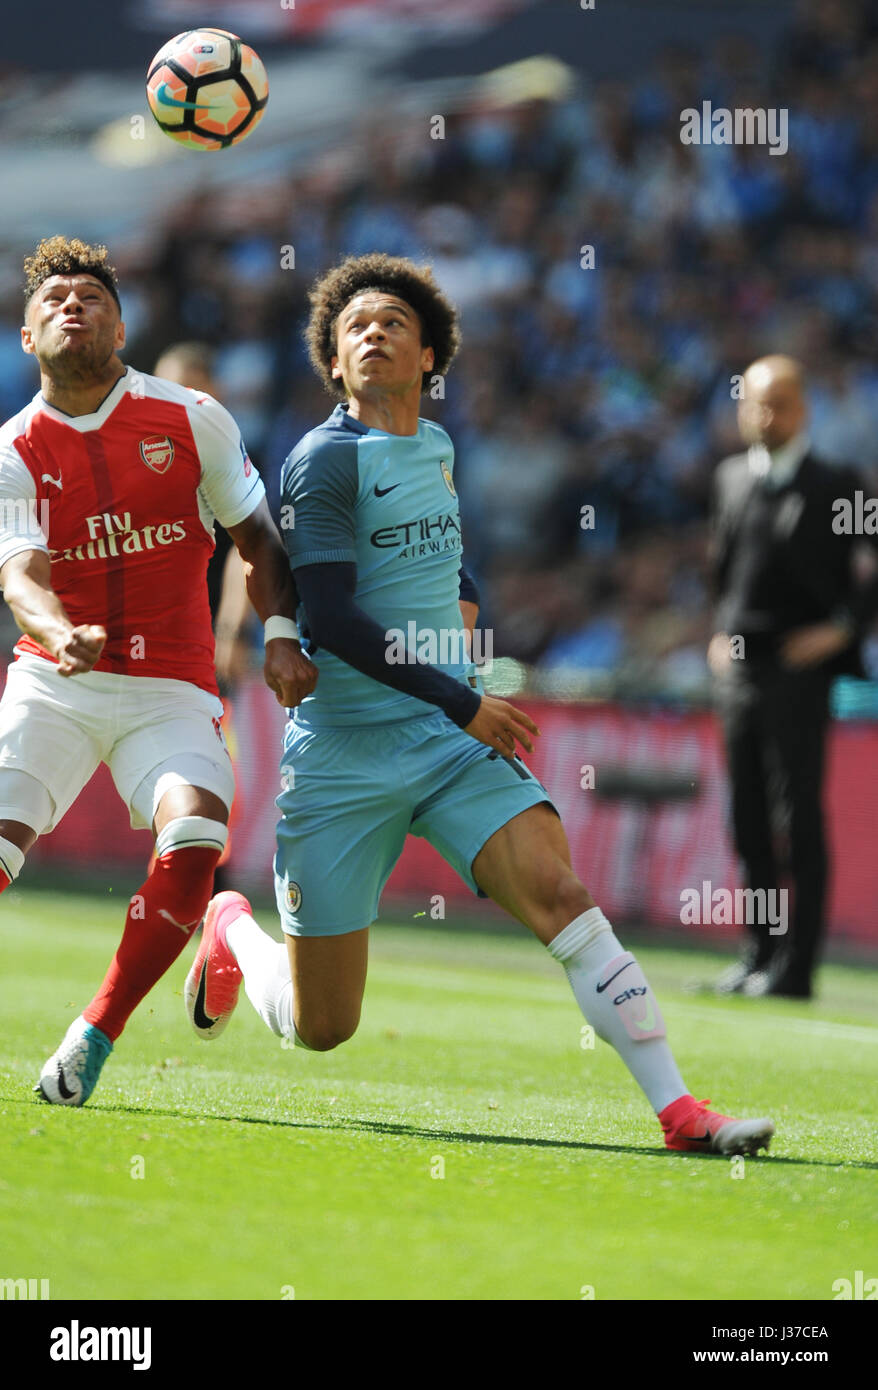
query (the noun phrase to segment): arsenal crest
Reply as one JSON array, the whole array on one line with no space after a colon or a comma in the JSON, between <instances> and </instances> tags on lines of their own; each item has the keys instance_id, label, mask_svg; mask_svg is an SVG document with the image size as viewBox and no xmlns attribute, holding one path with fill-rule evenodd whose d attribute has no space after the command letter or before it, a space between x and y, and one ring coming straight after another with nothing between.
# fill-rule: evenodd
<instances>
[{"instance_id":1,"label":"arsenal crest","mask_svg":"<svg viewBox=\"0 0 878 1390\"><path fill-rule=\"evenodd\" d=\"M443 479L452 497L456 497L456 493L453 482L451 470L446 460L442 459L440 462L440 468Z\"/></svg>"},{"instance_id":2,"label":"arsenal crest","mask_svg":"<svg viewBox=\"0 0 878 1390\"><path fill-rule=\"evenodd\" d=\"M160 475L164 474L171 467L175 454L175 447L173 441L167 436L153 436L140 441L139 449L142 460L150 469Z\"/></svg>"}]
</instances>

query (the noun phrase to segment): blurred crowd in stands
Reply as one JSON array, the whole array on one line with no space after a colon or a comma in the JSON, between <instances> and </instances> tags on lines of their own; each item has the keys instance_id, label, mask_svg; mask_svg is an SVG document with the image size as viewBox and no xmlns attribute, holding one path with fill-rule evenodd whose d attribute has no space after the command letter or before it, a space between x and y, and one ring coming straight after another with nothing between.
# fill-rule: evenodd
<instances>
[{"instance_id":1,"label":"blurred crowd in stands","mask_svg":"<svg viewBox=\"0 0 878 1390\"><path fill-rule=\"evenodd\" d=\"M471 101L446 114L442 139L429 118L399 122L370 111L345 146L304 173L269 186L173 200L163 242L146 252L111 246L120 274L131 363L148 371L166 345L185 338L212 344L220 397L237 418L277 506L279 469L294 442L333 408L308 365L301 339L309 281L341 255L377 249L427 260L462 314L463 348L447 379L444 399L425 399L425 412L444 423L454 441L466 554L482 590L483 621L494 629L494 651L544 668L611 671L684 691L703 681L711 627L706 528L713 470L720 458L738 449L733 383L751 359L767 351L792 352L808 368L814 449L827 460L859 465L867 482L878 481L878 12L858 0L805 0L791 26L770 49L732 35L704 51L695 46L657 52L654 67L624 81L577 81L515 99ZM680 112L707 100L722 108L787 108L789 152L773 156L765 146L683 145ZM0 392L5 419L33 394L32 365L19 355L15 305L5 305L0 340ZM595 527L582 526L585 505L594 506Z\"/></svg>"}]
</instances>

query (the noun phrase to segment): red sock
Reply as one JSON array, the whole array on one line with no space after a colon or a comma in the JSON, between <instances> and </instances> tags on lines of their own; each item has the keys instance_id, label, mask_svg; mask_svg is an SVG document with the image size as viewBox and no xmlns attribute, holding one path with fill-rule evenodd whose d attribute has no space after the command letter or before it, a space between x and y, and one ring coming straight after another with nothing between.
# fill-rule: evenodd
<instances>
[{"instance_id":1,"label":"red sock","mask_svg":"<svg viewBox=\"0 0 878 1390\"><path fill-rule=\"evenodd\" d=\"M0 868L0 893L2 893L6 888L10 886L11 880Z\"/></svg>"},{"instance_id":2,"label":"red sock","mask_svg":"<svg viewBox=\"0 0 878 1390\"><path fill-rule=\"evenodd\" d=\"M115 1041L136 1006L178 957L203 916L212 892L213 874L220 853L216 849L193 847L169 851L157 859L146 881L131 899L120 946L98 992L83 1013L83 1017Z\"/></svg>"}]
</instances>

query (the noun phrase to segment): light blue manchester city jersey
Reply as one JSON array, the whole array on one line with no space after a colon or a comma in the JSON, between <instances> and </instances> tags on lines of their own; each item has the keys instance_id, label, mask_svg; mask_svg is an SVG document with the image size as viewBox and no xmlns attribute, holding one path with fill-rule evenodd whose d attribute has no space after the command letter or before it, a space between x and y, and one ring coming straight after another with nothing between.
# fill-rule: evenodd
<instances>
[{"instance_id":1,"label":"light blue manchester city jersey","mask_svg":"<svg viewBox=\"0 0 878 1390\"><path fill-rule=\"evenodd\" d=\"M472 667L454 636L463 628L458 599L462 544L458 501L453 482L454 450L448 434L438 424L420 419L416 436L399 436L363 426L340 404L325 422L304 436L284 464L281 482L283 533L292 568L327 562L354 562L357 567L356 603L387 632L403 630L410 649L457 679L463 680ZM315 691L293 712L297 722L310 725L389 724L435 712L435 707L374 680L327 651L319 649L312 655L321 672ZM306 650L307 616L300 609L299 618Z\"/></svg>"}]
</instances>

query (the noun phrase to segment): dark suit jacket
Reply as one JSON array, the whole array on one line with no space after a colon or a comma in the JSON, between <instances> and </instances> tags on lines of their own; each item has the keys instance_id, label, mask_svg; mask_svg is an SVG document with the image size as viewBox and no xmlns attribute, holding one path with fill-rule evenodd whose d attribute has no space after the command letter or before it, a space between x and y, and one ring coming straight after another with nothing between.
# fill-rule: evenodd
<instances>
[{"instance_id":1,"label":"dark suit jacket","mask_svg":"<svg viewBox=\"0 0 878 1390\"><path fill-rule=\"evenodd\" d=\"M860 640L878 612L878 573L866 585L857 586L852 565L853 550L865 542L878 552L878 535L841 531L842 513L838 505L839 498L851 503L854 527L865 510L868 525L870 488L854 468L829 466L808 452L791 480L777 491L777 510L771 536L772 564L783 577L787 600L793 595L802 624L846 617L856 631L850 646L822 666L827 672L865 677ZM750 470L747 452L726 458L718 465L714 477L711 556L714 597L717 604L717 630L728 630L721 615L734 603L729 582L748 504L759 481ZM863 494L859 514L856 505L856 492Z\"/></svg>"}]
</instances>

